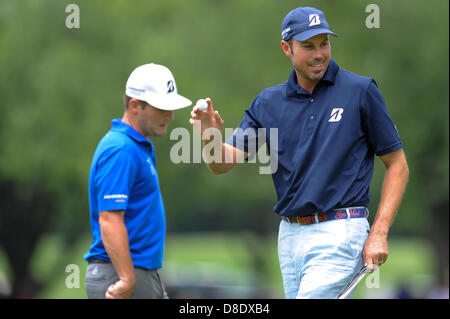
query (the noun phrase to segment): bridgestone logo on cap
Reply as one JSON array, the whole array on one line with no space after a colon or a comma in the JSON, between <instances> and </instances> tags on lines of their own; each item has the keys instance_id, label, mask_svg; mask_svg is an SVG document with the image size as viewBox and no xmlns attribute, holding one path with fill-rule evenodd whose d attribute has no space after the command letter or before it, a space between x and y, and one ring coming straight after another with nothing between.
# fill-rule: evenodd
<instances>
[{"instance_id":1,"label":"bridgestone logo on cap","mask_svg":"<svg viewBox=\"0 0 450 319\"><path fill-rule=\"evenodd\" d=\"M318 15L316 14L310 14L309 17L309 26L319 25L321 23Z\"/></svg>"},{"instance_id":2,"label":"bridgestone logo on cap","mask_svg":"<svg viewBox=\"0 0 450 319\"><path fill-rule=\"evenodd\" d=\"M167 86L168 90L167 93L169 93L173 92L175 88L174 89L174 84L172 80L170 80L167 82Z\"/></svg>"}]
</instances>

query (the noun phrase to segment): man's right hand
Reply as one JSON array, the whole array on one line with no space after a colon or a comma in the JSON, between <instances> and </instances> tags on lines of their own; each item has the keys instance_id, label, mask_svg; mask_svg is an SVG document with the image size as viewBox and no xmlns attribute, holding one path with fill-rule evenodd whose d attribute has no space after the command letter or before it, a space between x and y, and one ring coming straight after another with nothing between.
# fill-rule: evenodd
<instances>
[{"instance_id":1,"label":"man's right hand","mask_svg":"<svg viewBox=\"0 0 450 319\"><path fill-rule=\"evenodd\" d=\"M224 126L224 122L218 112L219 111L214 110L211 99L207 98L208 107L205 111L201 111L195 105L191 112L191 118L189 121L197 132L201 137L204 145L211 143L212 139L208 138L211 132L207 132L205 138L203 134L206 130L211 128L219 130L221 136ZM237 158L247 158L247 154L231 145L222 142L221 137L218 141L222 151L222 159L218 161L213 160L206 163L211 172L215 174L222 174L229 171L238 164Z\"/></svg>"},{"instance_id":2,"label":"man's right hand","mask_svg":"<svg viewBox=\"0 0 450 319\"><path fill-rule=\"evenodd\" d=\"M108 287L105 297L108 299L123 298L130 298L133 292L136 280L134 270L133 262L130 253L128 238L128 234L124 220L124 210L119 211L101 211L99 214L99 219L102 241L110 258L120 280Z\"/></svg>"},{"instance_id":3,"label":"man's right hand","mask_svg":"<svg viewBox=\"0 0 450 319\"><path fill-rule=\"evenodd\" d=\"M118 280L115 284L110 285L107 290L105 296L106 299L127 299L131 298L132 295L134 290L135 284L134 282L122 280Z\"/></svg>"},{"instance_id":4,"label":"man's right hand","mask_svg":"<svg viewBox=\"0 0 450 319\"><path fill-rule=\"evenodd\" d=\"M189 121L194 127L198 134L202 137L205 130L209 128L217 128L221 133L224 127L224 122L217 111L214 110L211 99L207 98L206 100L208 104L207 110L203 111L199 110L195 105L191 112L191 118Z\"/></svg>"}]
</instances>

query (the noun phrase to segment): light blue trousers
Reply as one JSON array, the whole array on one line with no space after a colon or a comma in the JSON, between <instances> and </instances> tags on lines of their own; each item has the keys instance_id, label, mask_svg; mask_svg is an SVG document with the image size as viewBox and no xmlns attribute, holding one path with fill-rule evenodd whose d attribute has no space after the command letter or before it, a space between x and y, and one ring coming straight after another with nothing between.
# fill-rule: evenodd
<instances>
[{"instance_id":1,"label":"light blue trousers","mask_svg":"<svg viewBox=\"0 0 450 319\"><path fill-rule=\"evenodd\" d=\"M370 227L367 218L349 218L338 220L332 220L309 225L302 225L281 221L278 240L278 253L284 288L286 298L308 298L335 299L356 274L363 267L362 251L369 232Z\"/></svg>"}]
</instances>

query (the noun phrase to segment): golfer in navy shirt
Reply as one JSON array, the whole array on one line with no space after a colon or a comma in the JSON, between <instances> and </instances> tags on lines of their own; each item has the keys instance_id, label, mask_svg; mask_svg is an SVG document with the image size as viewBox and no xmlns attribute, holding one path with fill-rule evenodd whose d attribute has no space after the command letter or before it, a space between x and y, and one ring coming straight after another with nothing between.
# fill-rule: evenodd
<instances>
[{"instance_id":1,"label":"golfer in navy shirt","mask_svg":"<svg viewBox=\"0 0 450 319\"><path fill-rule=\"evenodd\" d=\"M190 106L192 102L178 94L174 78L169 69L161 65L153 64L146 64L135 69L128 78L124 99L126 108L122 119L113 119L111 130L102 138L95 152L90 171L89 186L90 215L93 240L89 250L84 257L89 263L86 273L86 289L88 298L165 298L165 292L157 271L162 267L165 233L165 212L157 175L154 146L148 137L163 136L167 131L168 122L173 120L172 110Z\"/></svg>"},{"instance_id":2,"label":"golfer in navy shirt","mask_svg":"<svg viewBox=\"0 0 450 319\"><path fill-rule=\"evenodd\" d=\"M388 260L387 236L405 190L409 172L400 138L375 81L371 78L360 76L342 69L331 58L331 47L329 37L337 35L329 29L323 12L314 8L300 7L290 11L282 22L281 45L284 54L292 61L293 69L285 83L263 90L252 102L238 128L226 142L210 139L204 134L206 129L213 128L223 131L224 123L209 98L207 111L201 111L194 107L191 113L191 125L200 120L199 131L202 136L203 144L216 143L211 149L221 151L221 160L217 160L217 154L209 154L208 167L215 174L226 173L239 163L239 158L249 159L255 156L255 150L265 141L271 154L271 161L276 163L272 176L277 195L277 202L273 210L281 217L278 241L279 259L286 298L337 298L340 293L365 264L371 272ZM386 169L378 210L372 228L367 221L370 194L369 187L374 167L374 154L380 158ZM273 140L273 129L277 128L277 138Z\"/></svg>"}]
</instances>

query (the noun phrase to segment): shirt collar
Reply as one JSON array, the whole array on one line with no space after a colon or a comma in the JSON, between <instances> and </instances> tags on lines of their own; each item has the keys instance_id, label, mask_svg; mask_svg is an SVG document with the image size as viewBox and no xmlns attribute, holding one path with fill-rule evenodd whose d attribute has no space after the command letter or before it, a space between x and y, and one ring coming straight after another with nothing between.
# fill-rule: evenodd
<instances>
[{"instance_id":1,"label":"shirt collar","mask_svg":"<svg viewBox=\"0 0 450 319\"><path fill-rule=\"evenodd\" d=\"M297 79L295 70L292 70L288 79L287 84L286 92L287 96L293 96L302 94L305 95L310 95L310 93L299 86L297 82ZM330 62L326 72L318 84L322 82L327 82L331 84L335 83L336 76L339 70L338 64L332 59L330 59Z\"/></svg>"},{"instance_id":2,"label":"shirt collar","mask_svg":"<svg viewBox=\"0 0 450 319\"><path fill-rule=\"evenodd\" d=\"M150 140L146 138L132 127L129 125L125 123L120 119L113 119L112 122L112 126L111 130L117 132L128 135L131 138L138 143L142 143L146 146L151 148L149 149L153 149L153 145Z\"/></svg>"}]
</instances>

